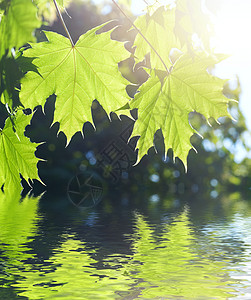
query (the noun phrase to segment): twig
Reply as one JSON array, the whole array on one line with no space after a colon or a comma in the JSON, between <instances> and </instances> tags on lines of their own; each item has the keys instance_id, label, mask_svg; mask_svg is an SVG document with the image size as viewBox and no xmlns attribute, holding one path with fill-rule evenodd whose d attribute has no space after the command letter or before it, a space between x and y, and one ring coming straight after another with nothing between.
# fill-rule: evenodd
<instances>
[{"instance_id":1,"label":"twig","mask_svg":"<svg viewBox=\"0 0 251 300\"><path fill-rule=\"evenodd\" d=\"M74 47L75 46L73 42L72 38L64 21L60 10L56 1L57 0L53 0L55 7L59 16L61 22L68 37L71 43L72 47Z\"/></svg>"},{"instance_id":2,"label":"twig","mask_svg":"<svg viewBox=\"0 0 251 300\"><path fill-rule=\"evenodd\" d=\"M114 4L125 17L134 28L142 37L145 41L151 48L155 53L158 57L163 65L168 75L169 75L170 72L169 71L165 63L162 58L151 43L148 40L144 35L130 19L117 3L116 4L115 0L112 0L112 1Z\"/></svg>"}]
</instances>

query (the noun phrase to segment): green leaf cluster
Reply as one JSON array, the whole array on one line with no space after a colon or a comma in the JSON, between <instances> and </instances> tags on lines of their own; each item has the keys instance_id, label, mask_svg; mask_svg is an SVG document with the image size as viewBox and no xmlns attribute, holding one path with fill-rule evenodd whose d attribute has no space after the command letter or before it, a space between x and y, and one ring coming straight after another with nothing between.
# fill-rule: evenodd
<instances>
[{"instance_id":1,"label":"green leaf cluster","mask_svg":"<svg viewBox=\"0 0 251 300\"><path fill-rule=\"evenodd\" d=\"M0 2L0 99L6 110L7 117L4 128L0 129L0 154L1 158L0 167L0 188L4 185L4 189L7 191L14 188L20 191L20 173L26 181L30 178L35 179L39 179L37 169L37 164L38 160L35 155L37 144L31 143L29 139L24 135L25 129L30 122L32 115L27 116L20 110L21 106L19 99L20 80L23 75L17 62L19 48L23 46L27 43L35 40L35 29L41 27L41 21L37 16L37 8L32 0L9 0Z\"/></svg>"},{"instance_id":2,"label":"green leaf cluster","mask_svg":"<svg viewBox=\"0 0 251 300\"><path fill-rule=\"evenodd\" d=\"M140 91L131 102L132 108L138 108L138 120L135 125L132 136L140 136L137 146L139 150L138 161L147 153L148 149L153 146L154 136L157 130L161 129L163 134L166 151L166 156L168 148L172 148L174 157L178 157L183 161L186 167L186 160L188 153L192 147L190 140L195 131L189 123L189 113L195 111L205 116L208 121L213 116L216 120L222 116L230 116L227 111L227 105L229 101L222 93L222 88L224 80L211 76L206 70L208 64L212 64L216 61L211 57L206 57L201 54L192 58L188 55L182 55L179 60L175 63L174 67L168 76L164 76L164 78L160 78L157 71L151 71L148 81L141 86Z\"/></svg>"},{"instance_id":3,"label":"green leaf cluster","mask_svg":"<svg viewBox=\"0 0 251 300\"><path fill-rule=\"evenodd\" d=\"M49 95L56 94L54 122L59 122L61 131L65 133L68 143L76 132L81 131L84 123L89 122L94 125L91 110L93 101L97 99L108 115L113 112L130 116L130 110L137 109L138 115L131 137L139 137L137 144L139 162L154 144L154 137L157 131L161 130L164 140L166 154L171 147L174 157L179 157L187 168L187 156L192 146L190 140L195 131L189 123L189 113L198 112L208 120L212 118L216 120L223 116L230 116L227 110L229 100L222 94L224 81L209 74L207 69L222 59L208 52L207 20L202 10L200 1L176 0L176 7L164 6L149 9L145 15L138 17L132 27L136 34L134 42L134 53L128 52L122 42L111 39L111 31L99 33L103 30L104 24L92 29L81 36L74 46L69 39L54 32L45 32L48 41L34 44L34 30L41 26L41 15L46 1L42 0L10 0L5 5L1 2L0 44L1 102L6 106L9 116L2 133L1 144L2 166L1 181L8 189L7 178L16 183L20 172L25 179L31 178L38 179L36 168L37 159L34 154L37 145L32 145L24 135L24 130L30 119L20 112L16 113L18 106L34 110L39 104L43 107ZM127 95L126 86L131 83L120 74L118 63L125 60L131 56L135 59L136 66L139 62L148 74L148 80L140 86L133 99ZM22 58L16 59L14 52L28 42L30 46L20 54ZM9 70L10 64L5 62L10 58L17 71L13 78ZM193 34L196 34L201 43L199 47L193 43ZM15 168L8 162L13 158L15 162ZM26 157L19 156L20 152L27 153Z\"/></svg>"},{"instance_id":4,"label":"green leaf cluster","mask_svg":"<svg viewBox=\"0 0 251 300\"><path fill-rule=\"evenodd\" d=\"M153 14L149 13L137 19L134 26L138 32L134 44L136 48L135 53L136 59L142 60L146 54L150 55L150 63L147 67L149 78L139 89L139 91L129 105L138 110L138 119L135 124L131 137L140 136L137 144L138 154L138 163L154 144L154 135L160 129L164 138L165 150L165 157L170 147L173 151L173 158L179 157L187 169L187 153L193 148L190 142L190 138L195 132L189 121L189 113L196 112L202 114L208 122L211 117L217 121L220 117L226 116L230 117L227 109L229 101L222 93L225 81L208 74L208 68L219 62L223 57L207 53L203 45L207 44L207 40L202 34L196 21L197 16L202 18L203 14L200 6L200 1L194 1L188 5L188 1L181 0L176 2L176 9L160 7ZM198 32L202 47L198 47L192 43L192 34Z\"/></svg>"}]
</instances>

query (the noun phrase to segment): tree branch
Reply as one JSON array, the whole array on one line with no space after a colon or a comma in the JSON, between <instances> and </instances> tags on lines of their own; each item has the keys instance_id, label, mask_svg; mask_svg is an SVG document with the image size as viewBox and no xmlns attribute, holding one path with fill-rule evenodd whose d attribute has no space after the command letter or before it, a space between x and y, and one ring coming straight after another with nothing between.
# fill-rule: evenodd
<instances>
[{"instance_id":1,"label":"tree branch","mask_svg":"<svg viewBox=\"0 0 251 300\"><path fill-rule=\"evenodd\" d=\"M68 37L71 43L72 47L74 47L75 46L73 42L72 38L64 21L60 10L58 5L56 1L57 0L53 0L54 4L56 9L61 22Z\"/></svg>"},{"instance_id":2,"label":"tree branch","mask_svg":"<svg viewBox=\"0 0 251 300\"><path fill-rule=\"evenodd\" d=\"M117 3L116 4L115 0L112 0L112 1L114 4L125 17L136 31L140 34L147 44L148 44L158 57L163 65L168 75L169 75L170 72L162 58L154 47L148 40L144 35L130 19Z\"/></svg>"}]
</instances>

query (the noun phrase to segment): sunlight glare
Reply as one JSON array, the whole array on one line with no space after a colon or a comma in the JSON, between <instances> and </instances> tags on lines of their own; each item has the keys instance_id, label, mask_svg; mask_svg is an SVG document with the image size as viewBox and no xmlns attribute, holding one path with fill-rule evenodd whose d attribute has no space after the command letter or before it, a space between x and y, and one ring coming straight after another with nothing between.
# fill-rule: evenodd
<instances>
[{"instance_id":1,"label":"sunlight glare","mask_svg":"<svg viewBox=\"0 0 251 300\"><path fill-rule=\"evenodd\" d=\"M215 52L224 53L232 55L238 55L242 57L242 59L248 59L250 55L251 45L251 40L249 32L251 31L251 20L250 16L251 10L251 0L218 0L217 3L218 11L216 15L211 15L213 24L215 31L215 36L211 40L211 44L215 51ZM156 0L138 0L136 1L132 1L132 10L136 15L141 14L145 11L147 2L150 5L156 2ZM158 3L162 5L172 4L176 1L172 0L158 0Z\"/></svg>"},{"instance_id":2,"label":"sunlight glare","mask_svg":"<svg viewBox=\"0 0 251 300\"><path fill-rule=\"evenodd\" d=\"M251 0L202 0L208 8L207 11L211 11L211 17L215 33L211 40L211 45L215 53L222 53L229 54L230 57L217 65L215 69L215 75L225 79L227 78L236 81L236 75L238 75L241 83L240 107L247 121L247 125L251 130L251 119L248 112L251 110L251 98L250 83L249 76L250 78L251 61L250 57L251 49L251 16ZM156 0L132 0L132 5L131 7L134 14L139 15L145 12L146 7L146 3L153 4ZM171 0L158 0L162 4L169 4L175 2Z\"/></svg>"},{"instance_id":3,"label":"sunlight glare","mask_svg":"<svg viewBox=\"0 0 251 300\"><path fill-rule=\"evenodd\" d=\"M251 42L250 34L251 28L251 20L250 16L251 8L251 1L245 0L240 1L238 0L221 0L222 3L221 8L214 19L215 36L212 40L212 45L216 52L226 53L232 55L237 56L243 60L250 60Z\"/></svg>"}]
</instances>

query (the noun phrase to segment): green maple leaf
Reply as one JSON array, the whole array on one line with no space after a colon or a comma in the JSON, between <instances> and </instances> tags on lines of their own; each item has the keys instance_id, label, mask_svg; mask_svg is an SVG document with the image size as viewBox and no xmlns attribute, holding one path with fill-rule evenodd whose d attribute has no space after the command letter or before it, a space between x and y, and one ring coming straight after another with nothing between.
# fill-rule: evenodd
<instances>
[{"instance_id":1,"label":"green maple leaf","mask_svg":"<svg viewBox=\"0 0 251 300\"><path fill-rule=\"evenodd\" d=\"M175 9L166 9L162 6L155 11L153 15L146 14L138 18L135 22L135 26L137 27L147 40L147 41L143 38L141 34L137 34L134 44L136 47L135 53L135 57L139 60L143 60L146 54L150 53L151 68L154 69L165 70L165 67L158 56L162 58L165 63L167 68L171 67L171 62L169 58L170 52L172 48L179 48L180 45L174 33L175 19ZM155 53L157 52L159 56Z\"/></svg>"},{"instance_id":2,"label":"green maple leaf","mask_svg":"<svg viewBox=\"0 0 251 300\"><path fill-rule=\"evenodd\" d=\"M0 58L4 55L6 50L10 51L9 50L14 47L17 49L22 46L26 43L34 40L33 32L36 28L40 27L41 23L37 18L36 14L37 10L35 6L31 0L13 0L8 3L4 14L1 19L0 28Z\"/></svg>"},{"instance_id":3,"label":"green maple leaf","mask_svg":"<svg viewBox=\"0 0 251 300\"><path fill-rule=\"evenodd\" d=\"M188 114L195 111L205 116L206 119L213 118L216 120L223 116L230 116L227 110L229 100L222 93L223 85L225 81L211 75L207 71L208 66L216 64L215 58L200 54L192 58L188 55L182 55L175 64L169 75L160 79L156 72L152 71L148 80L141 86L140 91L130 103L131 108L138 108L138 119L135 124L131 137L136 136L140 136L136 148L139 149L137 163L143 157L154 144L154 135L159 128L163 133L166 155L169 148L172 148L174 157L178 157L182 160L186 169L187 165L186 161L188 153L192 147L190 140L195 131L189 123Z\"/></svg>"},{"instance_id":4,"label":"green maple leaf","mask_svg":"<svg viewBox=\"0 0 251 300\"><path fill-rule=\"evenodd\" d=\"M35 58L33 62L37 67L40 74L33 72L28 72L21 83L22 86L20 96L21 101L25 107L33 108L38 105L43 105L48 97L54 93L57 97L55 107L54 122L59 122L61 129L69 140L78 131L82 131L83 123L88 121L93 123L91 112L91 107L94 99L98 100L106 112L108 114L124 106L128 101L128 96L125 90L126 85L128 84L127 80L123 78L118 69L118 63L128 57L128 53L124 47L123 43L118 42L110 39L110 32L96 34L96 31L103 27L102 25L93 29L82 35L74 47L73 47L68 39L58 34L51 32L45 32L49 42L44 42L32 45L31 49L25 51L25 56Z\"/></svg>"},{"instance_id":5,"label":"green maple leaf","mask_svg":"<svg viewBox=\"0 0 251 300\"><path fill-rule=\"evenodd\" d=\"M1 156L0 165L0 188L4 183L4 189L6 190L20 187L20 173L26 181L30 178L40 180L37 171L37 167L38 159L35 155L36 148L38 144L29 142L31 141L28 138L24 136L25 127L30 123L31 115L29 116L24 115L20 110L15 117L15 129L13 123L9 117L6 121L4 129L0 133L0 158Z\"/></svg>"}]
</instances>

